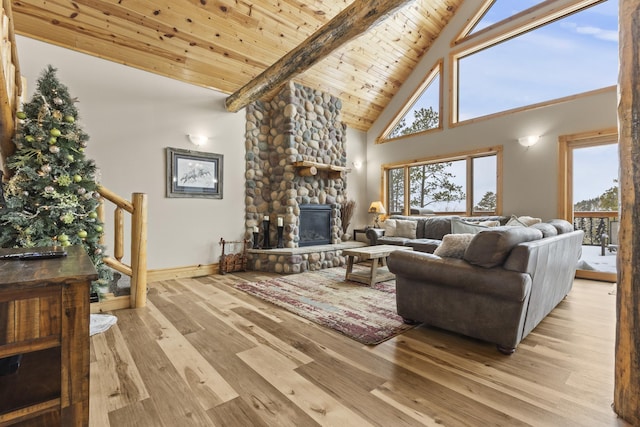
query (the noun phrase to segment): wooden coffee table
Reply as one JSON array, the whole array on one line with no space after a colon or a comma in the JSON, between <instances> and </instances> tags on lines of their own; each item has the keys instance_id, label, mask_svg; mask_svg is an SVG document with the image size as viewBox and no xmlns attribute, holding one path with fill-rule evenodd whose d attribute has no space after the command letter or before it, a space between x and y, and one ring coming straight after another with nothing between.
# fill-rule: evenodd
<instances>
[{"instance_id":1,"label":"wooden coffee table","mask_svg":"<svg viewBox=\"0 0 640 427\"><path fill-rule=\"evenodd\" d=\"M373 246L363 247L343 250L342 254L347 256L347 261L346 280L356 281L370 285L395 278L394 274L388 271L386 259L392 252L399 250L414 250L410 247L392 245L377 245ZM371 267L369 273L353 273L353 267L354 261L356 257L361 261L366 261L371 260Z\"/></svg>"}]
</instances>

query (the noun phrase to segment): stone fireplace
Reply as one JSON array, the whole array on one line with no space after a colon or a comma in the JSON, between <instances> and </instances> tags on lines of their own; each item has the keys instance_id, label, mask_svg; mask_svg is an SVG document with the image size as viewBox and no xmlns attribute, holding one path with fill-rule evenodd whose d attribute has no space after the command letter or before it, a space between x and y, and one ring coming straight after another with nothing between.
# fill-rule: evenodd
<instances>
[{"instance_id":1,"label":"stone fireplace","mask_svg":"<svg viewBox=\"0 0 640 427\"><path fill-rule=\"evenodd\" d=\"M283 225L283 249L295 249L305 245L337 244L342 242L342 234L340 207L346 200L346 126L341 120L341 100L328 94L289 81L271 101L258 101L246 107L246 175L245 214L246 238L251 239L256 229L263 237L263 217L269 217L269 233L271 243L277 240L277 225L280 220ZM312 217L320 211L328 220L328 235L317 242L307 242L307 238L301 238L301 230L305 232L305 224L301 222L301 207L306 207Z\"/></svg>"}]
</instances>

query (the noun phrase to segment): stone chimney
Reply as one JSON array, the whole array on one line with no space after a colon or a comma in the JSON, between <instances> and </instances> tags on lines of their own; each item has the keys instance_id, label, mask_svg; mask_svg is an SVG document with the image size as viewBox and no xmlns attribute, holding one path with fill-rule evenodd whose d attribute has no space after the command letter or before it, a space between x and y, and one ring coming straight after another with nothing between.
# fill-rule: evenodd
<instances>
[{"instance_id":1,"label":"stone chimney","mask_svg":"<svg viewBox=\"0 0 640 427\"><path fill-rule=\"evenodd\" d=\"M277 218L282 218L284 227L283 244L284 248L296 248L300 239L299 234L300 204L325 204L331 206L331 243L340 243L342 235L340 207L346 200L346 143L346 126L341 120L341 101L329 94L289 82L270 102L258 101L246 107L246 176L245 219L247 238L251 239L255 226L263 236L263 216L270 217L270 240L275 247Z\"/></svg>"}]
</instances>

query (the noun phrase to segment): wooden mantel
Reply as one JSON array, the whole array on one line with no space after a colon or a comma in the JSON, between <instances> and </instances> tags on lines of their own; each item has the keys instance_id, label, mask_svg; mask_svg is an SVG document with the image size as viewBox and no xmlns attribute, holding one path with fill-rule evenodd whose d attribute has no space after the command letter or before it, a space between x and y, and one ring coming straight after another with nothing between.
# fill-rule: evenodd
<instances>
[{"instance_id":1,"label":"wooden mantel","mask_svg":"<svg viewBox=\"0 0 640 427\"><path fill-rule=\"evenodd\" d=\"M340 166L325 164L317 162L307 161L299 161L293 163L293 166L297 168L299 176L314 176L320 171L327 171L330 179L335 179L344 178L345 174L351 172L350 168Z\"/></svg>"}]
</instances>

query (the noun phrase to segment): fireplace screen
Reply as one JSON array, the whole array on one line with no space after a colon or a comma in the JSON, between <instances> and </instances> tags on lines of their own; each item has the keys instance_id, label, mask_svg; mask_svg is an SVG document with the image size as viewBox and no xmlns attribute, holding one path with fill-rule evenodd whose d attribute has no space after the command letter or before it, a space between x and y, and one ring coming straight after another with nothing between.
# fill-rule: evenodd
<instances>
[{"instance_id":1,"label":"fireplace screen","mask_svg":"<svg viewBox=\"0 0 640 427\"><path fill-rule=\"evenodd\" d=\"M331 244L331 209L330 205L324 205L308 204L300 206L299 247L326 244Z\"/></svg>"}]
</instances>

